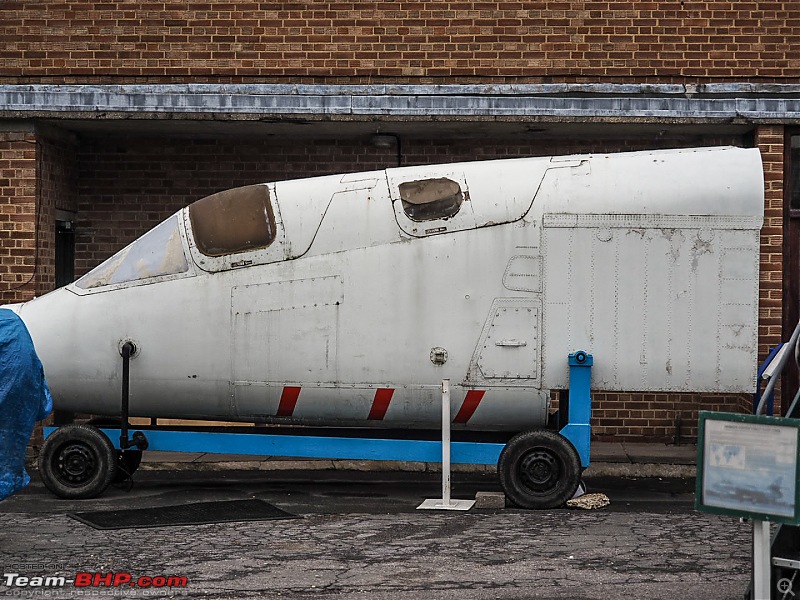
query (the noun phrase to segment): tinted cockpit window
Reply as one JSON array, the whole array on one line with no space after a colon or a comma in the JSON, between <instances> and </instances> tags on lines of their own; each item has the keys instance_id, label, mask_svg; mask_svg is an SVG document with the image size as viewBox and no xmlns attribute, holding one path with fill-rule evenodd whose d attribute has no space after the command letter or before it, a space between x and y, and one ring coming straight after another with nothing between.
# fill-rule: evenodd
<instances>
[{"instance_id":1,"label":"tinted cockpit window","mask_svg":"<svg viewBox=\"0 0 800 600\"><path fill-rule=\"evenodd\" d=\"M222 256L252 250L266 248L274 241L276 229L267 187L263 185L254 185L224 191L204 198L189 206L189 215L195 243L200 252L207 256Z\"/></svg>"},{"instance_id":2,"label":"tinted cockpit window","mask_svg":"<svg viewBox=\"0 0 800 600\"><path fill-rule=\"evenodd\" d=\"M458 183L446 178L436 178L402 183L398 186L404 211L409 218L415 221L425 221L450 218L458 212L465 197Z\"/></svg>"},{"instance_id":3,"label":"tinted cockpit window","mask_svg":"<svg viewBox=\"0 0 800 600\"><path fill-rule=\"evenodd\" d=\"M178 227L177 215L169 218L78 280L75 285L83 289L87 289L185 272L189 269Z\"/></svg>"}]
</instances>

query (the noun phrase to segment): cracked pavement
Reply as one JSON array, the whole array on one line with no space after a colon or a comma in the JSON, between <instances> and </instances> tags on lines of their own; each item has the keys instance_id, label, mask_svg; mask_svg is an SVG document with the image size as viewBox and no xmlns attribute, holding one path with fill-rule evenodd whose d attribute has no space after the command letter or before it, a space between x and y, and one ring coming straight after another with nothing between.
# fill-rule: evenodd
<instances>
[{"instance_id":1,"label":"cracked pavement","mask_svg":"<svg viewBox=\"0 0 800 600\"><path fill-rule=\"evenodd\" d=\"M440 491L435 478L413 473L262 474L256 473L139 474L134 490L110 489L99 500L57 501L36 480L26 491L0 504L0 567L27 575L72 575L77 572L129 572L135 576L175 575L189 578L186 589L91 589L93 597L286 598L418 599L659 598L708 599L741 597L750 576L750 526L735 519L696 513L691 504L691 481L607 480L590 481L590 490L607 492L613 505L605 510L524 511L513 508L464 512L415 511L415 506L426 497L436 497ZM296 519L140 529L98 531L69 517L67 512L258 497L300 516ZM454 497L473 497L476 490L497 490L495 478L477 475L454 481ZM75 598L87 595L87 590L69 587L38 590L50 598ZM0 595L20 595L32 588L13 588L0 582Z\"/></svg>"}]
</instances>

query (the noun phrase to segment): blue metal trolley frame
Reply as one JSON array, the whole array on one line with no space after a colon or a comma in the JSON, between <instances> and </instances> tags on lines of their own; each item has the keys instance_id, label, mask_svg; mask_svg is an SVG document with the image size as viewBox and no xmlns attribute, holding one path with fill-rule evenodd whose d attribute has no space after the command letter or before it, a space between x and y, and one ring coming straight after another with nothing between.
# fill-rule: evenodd
<instances>
[{"instance_id":1,"label":"blue metal trolley frame","mask_svg":"<svg viewBox=\"0 0 800 600\"><path fill-rule=\"evenodd\" d=\"M134 436L139 432L147 439L147 450L179 452L196 452L263 456L328 459L383 460L441 463L442 441L395 439L258 433L236 433L134 428ZM590 465L591 402L590 389L592 355L582 351L569 354L570 384L570 396L567 423L559 432L576 448L583 468ZM452 463L487 465L496 464L504 447L503 443L451 441L451 459ZM115 448L120 449L121 428L101 427L101 431L111 440ZM55 431L56 427L44 427L44 434L46 438Z\"/></svg>"}]
</instances>

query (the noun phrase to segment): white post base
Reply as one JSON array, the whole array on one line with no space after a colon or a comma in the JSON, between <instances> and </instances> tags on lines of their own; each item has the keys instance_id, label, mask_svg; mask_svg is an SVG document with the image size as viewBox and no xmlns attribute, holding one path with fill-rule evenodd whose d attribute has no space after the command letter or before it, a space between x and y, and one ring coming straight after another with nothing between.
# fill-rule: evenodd
<instances>
[{"instance_id":1,"label":"white post base","mask_svg":"<svg viewBox=\"0 0 800 600\"><path fill-rule=\"evenodd\" d=\"M458 500L450 499L448 503L445 499L426 499L423 503L418 506L416 510L440 510L463 511L469 510L474 506L475 502L474 500Z\"/></svg>"},{"instance_id":2,"label":"white post base","mask_svg":"<svg viewBox=\"0 0 800 600\"><path fill-rule=\"evenodd\" d=\"M769 600L771 597L770 586L771 588L771 547L770 524L768 521L764 521L753 519L753 600Z\"/></svg>"},{"instance_id":3,"label":"white post base","mask_svg":"<svg viewBox=\"0 0 800 600\"><path fill-rule=\"evenodd\" d=\"M450 394L449 379L442 379L442 386L442 499L428 499L418 506L417 510L444 510L467 511L475 504L475 500L451 500L451 451L450 446L451 438L450 421L452 417L450 409Z\"/></svg>"}]
</instances>

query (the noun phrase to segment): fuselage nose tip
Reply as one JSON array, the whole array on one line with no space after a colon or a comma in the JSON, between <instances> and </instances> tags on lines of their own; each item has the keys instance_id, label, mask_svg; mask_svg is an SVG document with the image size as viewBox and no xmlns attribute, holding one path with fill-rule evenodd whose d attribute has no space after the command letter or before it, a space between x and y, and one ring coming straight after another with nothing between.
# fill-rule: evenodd
<instances>
[{"instance_id":1,"label":"fuselage nose tip","mask_svg":"<svg viewBox=\"0 0 800 600\"><path fill-rule=\"evenodd\" d=\"M0 309L6 309L10 310L16 314L19 315L21 307L22 307L24 303L12 303L14 304L10 304L0 305Z\"/></svg>"}]
</instances>

